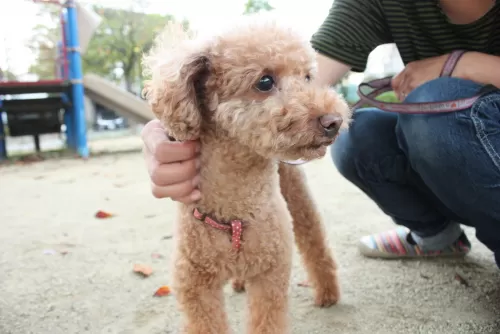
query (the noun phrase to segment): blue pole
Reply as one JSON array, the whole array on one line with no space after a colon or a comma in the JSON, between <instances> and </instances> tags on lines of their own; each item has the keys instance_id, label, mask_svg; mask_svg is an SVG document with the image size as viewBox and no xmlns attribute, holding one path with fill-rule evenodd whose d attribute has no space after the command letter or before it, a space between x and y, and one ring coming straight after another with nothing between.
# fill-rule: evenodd
<instances>
[{"instance_id":1,"label":"blue pole","mask_svg":"<svg viewBox=\"0 0 500 334\"><path fill-rule=\"evenodd\" d=\"M84 105L84 91L81 58L79 45L78 26L76 5L74 0L67 0L65 5L67 12L68 38L68 44L67 44L70 63L69 64L70 70L69 77L71 85L72 95L72 109L73 113L75 141L77 153L83 158L87 158L89 155L89 149L87 143L86 123Z\"/></svg>"},{"instance_id":2,"label":"blue pole","mask_svg":"<svg viewBox=\"0 0 500 334\"><path fill-rule=\"evenodd\" d=\"M72 106L70 108L65 108L64 121L66 128L65 135L66 133L66 144L69 149L76 150L76 144L74 127L74 110ZM64 40L61 46L61 51L60 49L61 55L64 55L64 51L62 47L68 47L68 43L69 29L67 12L62 10L62 17L64 36L63 35ZM70 73L66 73L66 68L63 62L62 67L62 78L67 79L71 77ZM70 63L69 52L63 60L69 64ZM68 67L67 71L71 72L70 68ZM73 101L71 99L70 104L72 105Z\"/></svg>"}]
</instances>

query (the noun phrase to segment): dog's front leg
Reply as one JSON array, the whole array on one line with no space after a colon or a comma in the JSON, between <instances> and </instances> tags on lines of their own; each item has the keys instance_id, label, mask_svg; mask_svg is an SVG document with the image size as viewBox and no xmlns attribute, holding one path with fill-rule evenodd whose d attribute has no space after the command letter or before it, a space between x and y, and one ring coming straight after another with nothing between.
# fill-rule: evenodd
<instances>
[{"instance_id":1,"label":"dog's front leg","mask_svg":"<svg viewBox=\"0 0 500 334\"><path fill-rule=\"evenodd\" d=\"M293 227L295 240L307 271L309 280L315 291L315 304L322 307L327 307L337 303L340 296L340 292L337 277L337 266L326 240L325 233L323 229L321 217L316 208L305 182L305 176L300 167L283 163L280 163L279 170L281 191L288 205L288 207L293 219Z\"/></svg>"},{"instance_id":2,"label":"dog's front leg","mask_svg":"<svg viewBox=\"0 0 500 334\"><path fill-rule=\"evenodd\" d=\"M290 262L288 262L282 264L278 267L273 268L252 278L247 279L245 283L245 288L248 295L248 300L250 317L248 323L248 327L247 334L284 334L289 332L288 327L288 291L291 268Z\"/></svg>"},{"instance_id":3,"label":"dog's front leg","mask_svg":"<svg viewBox=\"0 0 500 334\"><path fill-rule=\"evenodd\" d=\"M217 270L209 270L197 267L190 261L186 259L178 259L175 263L175 268L173 284L173 288L177 301L184 316L185 325L183 333L188 334L226 334L230 333L227 318L224 307L223 282L217 274Z\"/></svg>"}]
</instances>

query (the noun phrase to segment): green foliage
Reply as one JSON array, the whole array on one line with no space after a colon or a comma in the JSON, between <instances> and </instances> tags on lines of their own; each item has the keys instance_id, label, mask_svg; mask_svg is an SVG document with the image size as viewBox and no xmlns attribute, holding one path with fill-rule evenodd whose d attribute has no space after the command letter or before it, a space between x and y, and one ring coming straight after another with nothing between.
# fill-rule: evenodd
<instances>
[{"instance_id":1,"label":"green foliage","mask_svg":"<svg viewBox=\"0 0 500 334\"><path fill-rule=\"evenodd\" d=\"M377 97L376 100L389 103L398 103L400 102L396 95L393 91L389 91L382 94Z\"/></svg>"},{"instance_id":2,"label":"green foliage","mask_svg":"<svg viewBox=\"0 0 500 334\"><path fill-rule=\"evenodd\" d=\"M148 51L151 48L153 40L156 35L165 25L169 21L174 19L170 16L164 16L156 14L146 14L132 11L112 9L100 7L95 7L94 10L104 19L95 33L83 58L83 63L84 71L92 72L108 78L112 80L124 80L129 90L131 90L134 83L142 79L142 72L140 60L143 53Z\"/></svg>"},{"instance_id":3,"label":"green foliage","mask_svg":"<svg viewBox=\"0 0 500 334\"><path fill-rule=\"evenodd\" d=\"M256 13L262 11L270 11L274 9L268 2L267 0L248 0L245 5L245 6L244 14L249 14Z\"/></svg>"},{"instance_id":4,"label":"green foliage","mask_svg":"<svg viewBox=\"0 0 500 334\"><path fill-rule=\"evenodd\" d=\"M143 0L131 0L131 6L135 11L130 10L114 9L98 6L94 6L94 11L101 16L102 20L93 37L86 51L82 56L82 64L84 72L91 72L115 81L124 81L128 90L133 90L133 85L142 81L142 70L140 61L142 54L150 49L155 36L173 17L168 15L164 16L156 14L146 14L139 11L143 4ZM30 67L30 72L38 75L42 80L54 77L56 67L57 49L57 42L61 40L61 30L59 18L59 10L57 6L39 5L39 19L44 21L35 27L28 45L37 59ZM184 21L184 26L188 29L188 22Z\"/></svg>"},{"instance_id":5,"label":"green foliage","mask_svg":"<svg viewBox=\"0 0 500 334\"><path fill-rule=\"evenodd\" d=\"M57 44L61 39L62 32L59 22L59 9L57 6L49 5L39 5L38 18L44 22L36 25L33 30L31 37L28 42L28 46L35 57L35 61L29 68L30 73L36 74L42 79L54 78L56 72L57 50Z\"/></svg>"},{"instance_id":6,"label":"green foliage","mask_svg":"<svg viewBox=\"0 0 500 334\"><path fill-rule=\"evenodd\" d=\"M400 102L396 95L393 91L383 93L375 98L378 101L389 103L400 103ZM359 101L359 97L356 101L347 101L349 105L353 105L357 102ZM364 104L359 107L362 108L372 107L373 106L368 104Z\"/></svg>"},{"instance_id":7,"label":"green foliage","mask_svg":"<svg viewBox=\"0 0 500 334\"><path fill-rule=\"evenodd\" d=\"M17 76L8 70L7 70L0 68L0 81L13 81L17 80Z\"/></svg>"}]
</instances>

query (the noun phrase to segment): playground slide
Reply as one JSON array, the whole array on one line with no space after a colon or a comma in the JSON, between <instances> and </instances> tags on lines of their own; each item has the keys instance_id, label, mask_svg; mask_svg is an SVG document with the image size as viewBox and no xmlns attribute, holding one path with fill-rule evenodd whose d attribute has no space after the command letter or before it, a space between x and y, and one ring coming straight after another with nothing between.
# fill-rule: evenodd
<instances>
[{"instance_id":1,"label":"playground slide","mask_svg":"<svg viewBox=\"0 0 500 334\"><path fill-rule=\"evenodd\" d=\"M88 74L84 76L83 81L86 95L92 100L111 110L115 111L124 117L139 123L146 123L155 117L146 102L140 98L130 93L111 82L93 74Z\"/></svg>"}]
</instances>

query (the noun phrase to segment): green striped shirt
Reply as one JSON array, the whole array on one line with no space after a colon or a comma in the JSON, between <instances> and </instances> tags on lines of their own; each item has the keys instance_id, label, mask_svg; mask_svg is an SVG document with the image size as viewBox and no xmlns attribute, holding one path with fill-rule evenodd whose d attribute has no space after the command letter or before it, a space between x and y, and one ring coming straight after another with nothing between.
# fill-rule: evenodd
<instances>
[{"instance_id":1,"label":"green striped shirt","mask_svg":"<svg viewBox=\"0 0 500 334\"><path fill-rule=\"evenodd\" d=\"M354 72L364 72L368 56L373 49L382 44L395 43L405 65L413 61L445 54L457 49L462 49L496 55L500 55L500 1L498 1L490 11L478 20L469 24L452 24L438 6L438 0L335 0L326 19L311 40L312 45L319 53L351 66Z\"/></svg>"}]
</instances>

